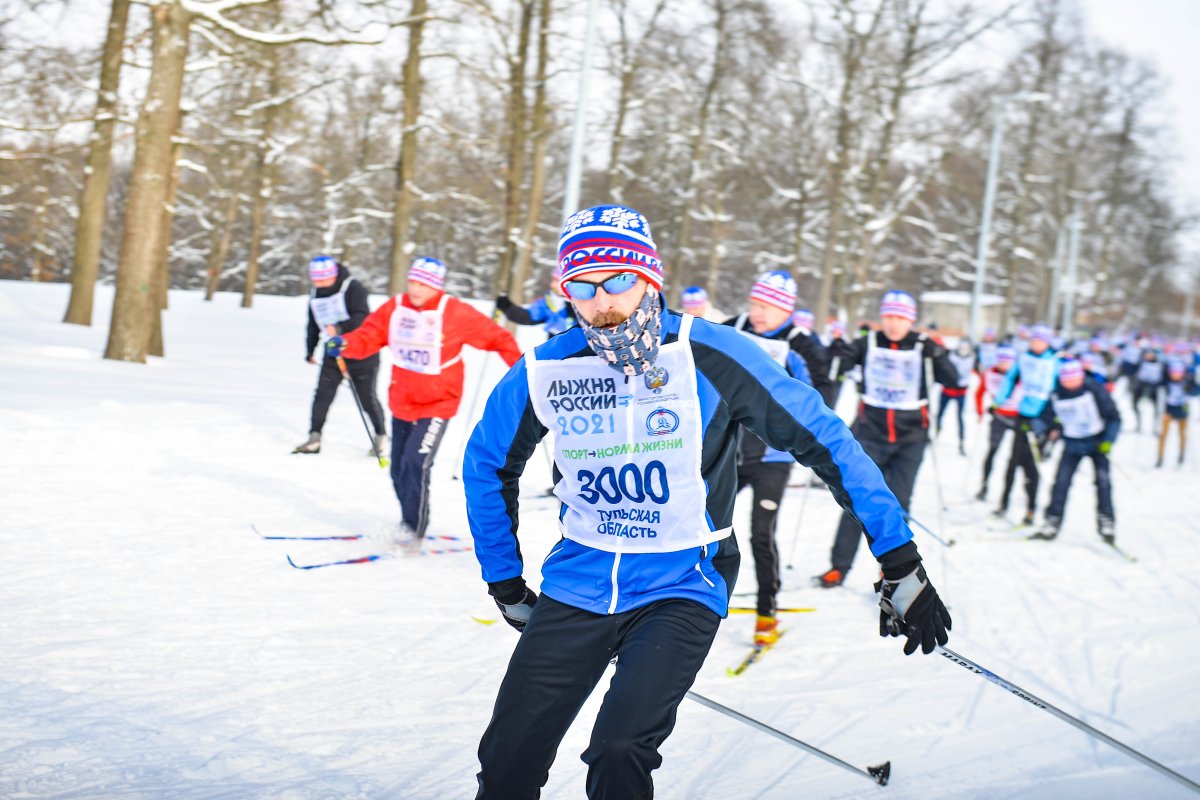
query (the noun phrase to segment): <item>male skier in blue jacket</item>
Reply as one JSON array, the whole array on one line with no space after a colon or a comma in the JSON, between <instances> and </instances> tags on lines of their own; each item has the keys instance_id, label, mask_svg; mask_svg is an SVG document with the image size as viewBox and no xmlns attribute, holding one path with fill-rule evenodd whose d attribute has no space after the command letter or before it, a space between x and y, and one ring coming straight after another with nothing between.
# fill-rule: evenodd
<instances>
[{"instance_id":1,"label":"male skier in blue jacket","mask_svg":"<svg viewBox=\"0 0 1200 800\"><path fill-rule=\"evenodd\" d=\"M613 658L617 667L582 758L589 766L586 784L588 798L651 798L651 772L660 765L659 747L673 729L677 708L702 665L728 606L740 559L732 530L738 434L740 426L809 467L828 483L834 497L861 525L882 568L880 635L906 636L905 653L946 643L951 618L928 579L899 505L878 470L816 391L792 378L759 347L732 329L666 310L661 296L663 269L648 225L642 214L619 205L580 210L567 220L558 246L562 288L575 306L581 324L527 353L496 386L468 445L463 469L470 525L483 578L507 622L521 632L480 747L479 798L537 798L561 739ZM541 598L526 586L518 537L518 480L545 434L551 433L562 538L542 563Z\"/></svg>"}]
</instances>

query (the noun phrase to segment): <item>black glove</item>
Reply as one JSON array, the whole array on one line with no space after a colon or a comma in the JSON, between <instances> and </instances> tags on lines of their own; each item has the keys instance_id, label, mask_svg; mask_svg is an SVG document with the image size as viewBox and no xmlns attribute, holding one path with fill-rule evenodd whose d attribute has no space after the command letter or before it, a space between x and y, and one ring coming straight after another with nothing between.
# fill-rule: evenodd
<instances>
[{"instance_id":1,"label":"black glove","mask_svg":"<svg viewBox=\"0 0 1200 800\"><path fill-rule=\"evenodd\" d=\"M874 587L879 594L880 616L880 637L904 635L908 637L903 649L906 655L912 655L919 645L925 654L932 653L936 645L946 645L952 624L950 615L929 580L922 565L918 565L898 579L882 578Z\"/></svg>"},{"instance_id":2,"label":"black glove","mask_svg":"<svg viewBox=\"0 0 1200 800\"><path fill-rule=\"evenodd\" d=\"M523 578L518 576L507 580L489 584L489 593L493 598L505 621L519 632L523 631L530 617L532 610L538 599L538 595L527 587Z\"/></svg>"},{"instance_id":3,"label":"black glove","mask_svg":"<svg viewBox=\"0 0 1200 800\"><path fill-rule=\"evenodd\" d=\"M507 312L514 304L507 296L502 294L496 298L495 303L497 310L501 312Z\"/></svg>"}]
</instances>

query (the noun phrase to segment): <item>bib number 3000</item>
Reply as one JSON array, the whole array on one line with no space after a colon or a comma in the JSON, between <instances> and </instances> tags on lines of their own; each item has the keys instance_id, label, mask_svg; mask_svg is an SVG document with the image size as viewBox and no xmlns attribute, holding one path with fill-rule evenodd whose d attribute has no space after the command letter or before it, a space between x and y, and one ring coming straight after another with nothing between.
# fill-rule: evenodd
<instances>
[{"instance_id":1,"label":"bib number 3000","mask_svg":"<svg viewBox=\"0 0 1200 800\"><path fill-rule=\"evenodd\" d=\"M647 500L660 505L669 501L670 494L665 466L658 460L648 462L643 469L636 464L625 464L618 470L612 466L605 466L598 474L585 469L577 471L577 479L581 484L579 496L586 502L595 506L601 499L610 504L618 504L626 500L640 504Z\"/></svg>"}]
</instances>

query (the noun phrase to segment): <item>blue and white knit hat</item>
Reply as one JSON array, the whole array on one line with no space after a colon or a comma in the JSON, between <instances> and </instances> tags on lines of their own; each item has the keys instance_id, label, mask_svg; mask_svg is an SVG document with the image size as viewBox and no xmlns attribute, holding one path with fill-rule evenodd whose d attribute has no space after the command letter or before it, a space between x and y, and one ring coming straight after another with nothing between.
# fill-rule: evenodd
<instances>
[{"instance_id":1,"label":"blue and white knit hat","mask_svg":"<svg viewBox=\"0 0 1200 800\"><path fill-rule=\"evenodd\" d=\"M900 317L915 322L917 318L917 303L914 297L905 291L888 291L883 297L880 306L880 317L893 316Z\"/></svg>"},{"instance_id":2,"label":"blue and white knit hat","mask_svg":"<svg viewBox=\"0 0 1200 800\"><path fill-rule=\"evenodd\" d=\"M1017 355L1016 351L1012 346L1002 345L997 348L995 356L996 364L1011 364L1015 363Z\"/></svg>"},{"instance_id":3,"label":"blue and white knit hat","mask_svg":"<svg viewBox=\"0 0 1200 800\"><path fill-rule=\"evenodd\" d=\"M1083 378L1084 374L1084 368L1080 361L1075 359L1068 359L1062 361L1059 366L1058 375L1060 381Z\"/></svg>"},{"instance_id":4,"label":"blue and white knit hat","mask_svg":"<svg viewBox=\"0 0 1200 800\"><path fill-rule=\"evenodd\" d=\"M703 287L693 286L684 289L681 295L681 303L684 311L691 312L701 309L709 303L709 295Z\"/></svg>"},{"instance_id":5,"label":"blue and white knit hat","mask_svg":"<svg viewBox=\"0 0 1200 800\"><path fill-rule=\"evenodd\" d=\"M1054 331L1048 325L1039 323L1033 326L1030 331L1030 336L1031 340L1041 340L1048 344L1052 343L1055 337Z\"/></svg>"},{"instance_id":6,"label":"blue and white knit hat","mask_svg":"<svg viewBox=\"0 0 1200 800\"><path fill-rule=\"evenodd\" d=\"M561 274L559 281L560 289L568 282L591 273L621 271L636 273L656 289L662 290L663 268L648 222L642 214L628 207L617 205L602 205L581 210L571 215L564 224L558 245Z\"/></svg>"},{"instance_id":7,"label":"blue and white knit hat","mask_svg":"<svg viewBox=\"0 0 1200 800\"><path fill-rule=\"evenodd\" d=\"M408 280L420 283L440 291L444 288L446 269L445 265L439 260L434 258L423 257L415 259L409 269Z\"/></svg>"},{"instance_id":8,"label":"blue and white knit hat","mask_svg":"<svg viewBox=\"0 0 1200 800\"><path fill-rule=\"evenodd\" d=\"M309 272L309 276L312 281L318 281L336 278L338 274L338 264L334 259L326 255L319 255L310 260L308 268Z\"/></svg>"},{"instance_id":9,"label":"blue and white knit hat","mask_svg":"<svg viewBox=\"0 0 1200 800\"><path fill-rule=\"evenodd\" d=\"M750 299L760 301L783 310L791 312L795 307L798 291L796 282L787 271L776 271L764 272L753 285L750 294Z\"/></svg>"},{"instance_id":10,"label":"blue and white knit hat","mask_svg":"<svg viewBox=\"0 0 1200 800\"><path fill-rule=\"evenodd\" d=\"M812 311L808 309L799 309L792 315L792 324L797 327L810 332L813 330L814 322L814 316Z\"/></svg>"}]
</instances>

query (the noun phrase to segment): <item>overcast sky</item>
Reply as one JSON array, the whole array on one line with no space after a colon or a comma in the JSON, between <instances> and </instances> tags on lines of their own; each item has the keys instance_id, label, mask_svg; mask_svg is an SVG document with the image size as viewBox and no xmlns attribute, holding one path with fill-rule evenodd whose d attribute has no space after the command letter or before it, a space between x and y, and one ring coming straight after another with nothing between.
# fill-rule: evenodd
<instances>
[{"instance_id":1,"label":"overcast sky","mask_svg":"<svg viewBox=\"0 0 1200 800\"><path fill-rule=\"evenodd\" d=\"M1187 208L1200 212L1200 0L1080 0L1086 14L1087 23L1097 38L1152 62L1169 84L1163 110L1167 118L1161 121L1173 132L1173 149L1180 159L1175 177L1177 195ZM1190 258L1200 269L1200 232L1193 232L1188 240Z\"/></svg>"}]
</instances>

